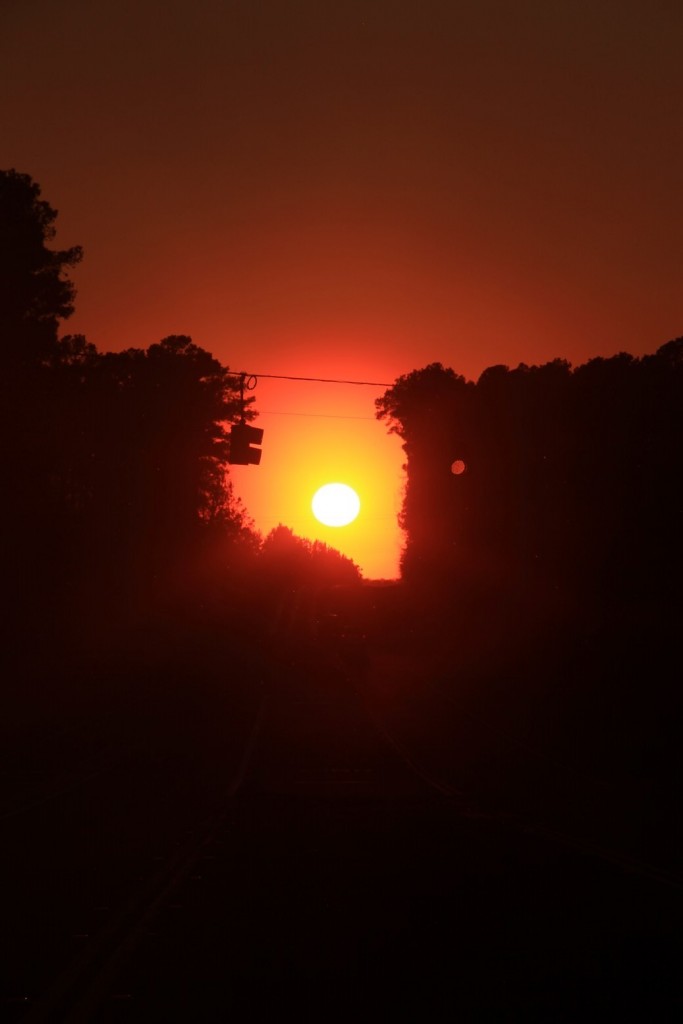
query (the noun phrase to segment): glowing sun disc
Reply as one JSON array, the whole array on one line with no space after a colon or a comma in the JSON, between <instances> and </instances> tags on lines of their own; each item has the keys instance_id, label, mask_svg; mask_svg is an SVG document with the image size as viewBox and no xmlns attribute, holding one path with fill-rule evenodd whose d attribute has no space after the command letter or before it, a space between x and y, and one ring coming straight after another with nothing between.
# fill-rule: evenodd
<instances>
[{"instance_id":1,"label":"glowing sun disc","mask_svg":"<svg viewBox=\"0 0 683 1024\"><path fill-rule=\"evenodd\" d=\"M350 486L340 483L331 483L323 486L317 490L312 500L312 510L316 519L324 525L337 527L348 525L356 518L360 510L360 500L356 492Z\"/></svg>"}]
</instances>

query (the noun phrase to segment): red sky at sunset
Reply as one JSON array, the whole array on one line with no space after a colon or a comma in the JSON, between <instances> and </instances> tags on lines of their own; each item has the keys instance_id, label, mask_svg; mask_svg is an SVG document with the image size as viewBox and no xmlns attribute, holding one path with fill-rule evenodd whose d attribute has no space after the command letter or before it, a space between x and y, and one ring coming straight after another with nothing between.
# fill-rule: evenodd
<instances>
[{"instance_id":1,"label":"red sky at sunset","mask_svg":"<svg viewBox=\"0 0 683 1024\"><path fill-rule=\"evenodd\" d=\"M5 0L0 7L0 166L30 173L59 212L57 245L82 244L85 260L75 273L78 310L65 329L83 333L102 350L147 345L171 333L186 333L236 371L391 382L401 374L437 360L474 380L490 364L540 363L560 355L575 364L624 350L640 356L683 332L682 270L683 62L683 6L670 0L422 2L163 0ZM352 556L369 576L395 576L401 539L396 523L402 484L400 443L372 418L379 389L261 380L255 393L265 432L261 467L234 467L234 483L261 531L283 522L304 536L319 536ZM316 487L335 478L356 487L364 504L357 523L337 530L314 525L309 500Z\"/></svg>"}]
</instances>

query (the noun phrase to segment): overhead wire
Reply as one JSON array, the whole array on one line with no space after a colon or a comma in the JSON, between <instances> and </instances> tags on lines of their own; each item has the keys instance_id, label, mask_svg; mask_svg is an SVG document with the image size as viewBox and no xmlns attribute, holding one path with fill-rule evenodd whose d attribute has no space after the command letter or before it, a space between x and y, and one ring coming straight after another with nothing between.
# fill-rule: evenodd
<instances>
[{"instance_id":1,"label":"overhead wire","mask_svg":"<svg viewBox=\"0 0 683 1024\"><path fill-rule=\"evenodd\" d=\"M271 374L228 371L228 375L237 377L279 379L295 381L311 382L360 386L367 386L388 388L394 385L385 382L367 381L362 381L343 379L324 378Z\"/></svg>"},{"instance_id":2,"label":"overhead wire","mask_svg":"<svg viewBox=\"0 0 683 1024\"><path fill-rule=\"evenodd\" d=\"M335 414L312 413L289 411L259 410L259 415L290 416L313 418L341 419L344 420L362 420L375 422L376 417L368 416L355 416Z\"/></svg>"}]
</instances>

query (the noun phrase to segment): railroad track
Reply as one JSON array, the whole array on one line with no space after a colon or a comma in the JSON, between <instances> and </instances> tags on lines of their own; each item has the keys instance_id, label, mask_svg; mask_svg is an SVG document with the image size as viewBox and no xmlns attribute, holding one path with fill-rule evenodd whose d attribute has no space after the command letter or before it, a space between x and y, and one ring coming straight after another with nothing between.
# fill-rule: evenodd
<instances>
[{"instance_id":1,"label":"railroad track","mask_svg":"<svg viewBox=\"0 0 683 1024\"><path fill-rule=\"evenodd\" d=\"M265 695L261 700L234 776L225 794L224 805L189 829L185 829L183 837L176 840L176 848L166 857L155 858L155 868L149 877L145 878L120 909L95 932L81 934L85 942L83 949L53 980L45 992L34 998L24 992L8 995L5 1000L6 1009L28 1024L51 1021L88 1022L106 998L122 966L135 952L165 906L172 905L173 896L201 862L209 845L214 843L224 825L232 803L245 781L265 712Z\"/></svg>"},{"instance_id":2,"label":"railroad track","mask_svg":"<svg viewBox=\"0 0 683 1024\"><path fill-rule=\"evenodd\" d=\"M336 675L341 684L343 668L331 661L317 679L272 684L269 694L264 693L240 758L238 769L218 808L177 839L171 854L156 858L151 873L137 879L135 888L115 913L108 913L100 926L83 926L83 947L39 995L17 991L7 994L4 1006L13 1019L32 1024L55 1021L78 1024L104 1016L129 1013L133 995L119 981L125 968L164 926L158 923L182 903L181 891L194 880L205 877L206 863L221 861L215 851L234 835L228 824L241 797L243 805L283 797L297 801L352 802L416 801L430 794L453 801L461 799L454 789L435 779L385 730L371 720L356 697L339 686L331 696L320 689ZM28 803L22 809L25 814L34 808Z\"/></svg>"},{"instance_id":3,"label":"railroad track","mask_svg":"<svg viewBox=\"0 0 683 1024\"><path fill-rule=\"evenodd\" d=\"M520 859L527 874L546 863L560 871L569 862L592 893L615 892L607 919L623 901L621 874L635 867L529 820L484 811L436 770L365 699L339 655L308 641L295 656L293 644L263 697L243 749L238 769L220 805L185 835L109 921L88 936L83 949L40 996L29 1000L17 992L5 1006L12 1018L30 1024L132 1021L213 1020L218 1010L239 1020L253 1013L261 990L277 986L296 1002L304 985L348 973L356 991L366 962L391 963L397 971L426 971L441 952L434 936L425 941L430 961L413 938L443 902L455 905L449 886L460 877L474 878L479 889L472 907L458 890L457 911L476 934L480 902L515 899L503 888L494 899L481 865L492 863L491 876L495 881L509 856ZM411 877L409 901L417 929L403 922L401 886ZM320 988L316 1019L328 1016L330 994ZM678 886L678 880L645 871L646 883ZM433 880L424 873L432 856L438 865ZM560 898L542 880L544 898ZM526 938L535 959L545 954ZM428 855L419 854L419 838L424 836ZM605 882L605 866L620 869Z\"/></svg>"}]
</instances>

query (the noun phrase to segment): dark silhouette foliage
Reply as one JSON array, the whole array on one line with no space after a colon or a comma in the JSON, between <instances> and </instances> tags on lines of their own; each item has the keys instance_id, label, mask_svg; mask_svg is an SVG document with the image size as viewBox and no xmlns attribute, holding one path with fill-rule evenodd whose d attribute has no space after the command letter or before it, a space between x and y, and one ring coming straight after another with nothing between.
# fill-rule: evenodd
<instances>
[{"instance_id":1,"label":"dark silhouette foliage","mask_svg":"<svg viewBox=\"0 0 683 1024\"><path fill-rule=\"evenodd\" d=\"M503 807L544 815L562 827L592 830L617 843L627 840L654 860L680 854L680 831L669 810L680 803L681 755L680 621L683 568L683 337L640 359L624 353L573 368L560 359L541 366L489 367L474 384L436 363L402 377L377 401L377 414L402 438L407 459L407 482L402 517L406 536L402 569L407 601L413 611L413 627L400 642L418 663L426 686L449 694L455 709L451 748L474 751L473 765L464 777L482 802L500 800ZM455 459L464 462L465 472L451 472Z\"/></svg>"},{"instance_id":2,"label":"dark silhouette foliage","mask_svg":"<svg viewBox=\"0 0 683 1024\"><path fill-rule=\"evenodd\" d=\"M74 289L64 270L80 261L81 249L51 250L56 212L40 198L40 189L27 174L0 172L0 339L4 372L2 383L2 470L6 493L2 510L5 579L11 598L6 632L21 645L21 636L34 630L82 633L94 614L103 620L159 600L191 574L193 564L214 554L223 571L233 560L229 549L240 542L253 552L256 545L244 509L234 496L228 476L228 424L242 415L237 377L186 336L171 336L145 350L100 353L81 336L58 337L59 323L73 311Z\"/></svg>"},{"instance_id":3,"label":"dark silhouette foliage","mask_svg":"<svg viewBox=\"0 0 683 1024\"><path fill-rule=\"evenodd\" d=\"M683 565L683 548L679 529L683 467L683 339L674 340L641 360L624 353L609 359L598 358L574 369L559 359L541 366L489 367L474 384L435 363L403 377L377 401L377 414L403 439L407 460L407 484L402 520L407 535L402 567L406 579L474 581L485 587L544 587L575 599L651 600L675 594ZM449 469L456 458L464 461L466 472L455 476Z\"/></svg>"},{"instance_id":4,"label":"dark silhouette foliage","mask_svg":"<svg viewBox=\"0 0 683 1024\"><path fill-rule=\"evenodd\" d=\"M79 412L71 421L72 434L68 448L73 464L66 468L65 479L77 479L80 490L71 509L88 541L87 558L91 565L98 562L124 581L134 581L136 590L164 582L191 555L206 526L237 534L242 527L242 517L227 480L227 422L239 416L240 410L236 381L220 363L185 336L171 336L145 350L134 349L96 356L72 398L71 407Z\"/></svg>"},{"instance_id":5,"label":"dark silhouette foliage","mask_svg":"<svg viewBox=\"0 0 683 1024\"><path fill-rule=\"evenodd\" d=\"M48 245L54 238L57 212L41 197L41 189L29 176L13 170L0 171L0 342L4 359L11 364L29 364L54 356L59 321L72 315L75 292L73 285L64 272L82 259L82 249L77 246L64 250L51 249Z\"/></svg>"},{"instance_id":6,"label":"dark silhouette foliage","mask_svg":"<svg viewBox=\"0 0 683 1024\"><path fill-rule=\"evenodd\" d=\"M4 372L2 383L2 471L7 493L2 508L5 580L11 610L4 623L9 641L21 658L36 636L51 636L49 642L88 642L101 633L165 617L204 636L204 622L229 614L244 627L250 604L244 594L248 575L259 574L266 590L360 579L358 568L349 560L324 544L306 542L280 527L262 545L228 477L230 424L254 417L252 396L242 402L238 376L185 335L172 335L146 348L101 353L81 335L59 336L60 322L72 313L75 290L65 271L81 260L81 248L52 249L56 215L28 174L0 172L0 340ZM264 590L252 581L254 595Z\"/></svg>"},{"instance_id":7,"label":"dark silhouette foliage","mask_svg":"<svg viewBox=\"0 0 683 1024\"><path fill-rule=\"evenodd\" d=\"M259 570L269 586L279 593L286 589L292 591L301 586L325 586L361 582L360 570L352 560L335 549L319 541L310 541L295 535L291 529L280 524L267 535L262 544L259 556Z\"/></svg>"}]
</instances>

